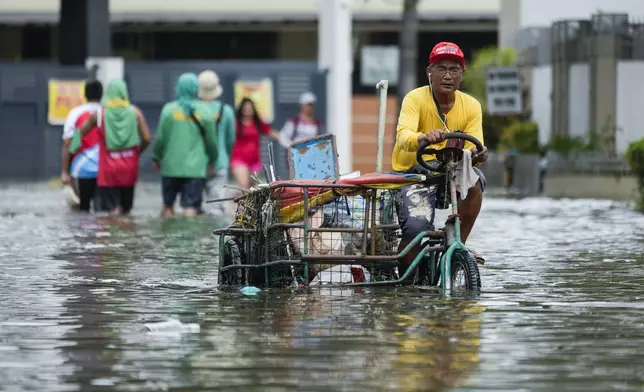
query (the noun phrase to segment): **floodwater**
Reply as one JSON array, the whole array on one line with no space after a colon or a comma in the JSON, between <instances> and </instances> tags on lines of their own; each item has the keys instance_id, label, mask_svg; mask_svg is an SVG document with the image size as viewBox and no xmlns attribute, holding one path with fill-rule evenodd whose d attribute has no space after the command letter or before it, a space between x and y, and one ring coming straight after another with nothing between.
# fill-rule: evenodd
<instances>
[{"instance_id":1,"label":"floodwater","mask_svg":"<svg viewBox=\"0 0 644 392\"><path fill-rule=\"evenodd\" d=\"M469 244L488 258L482 272L483 291L479 299L443 299L434 292L413 288L299 292L265 291L253 298L217 289L216 242L210 231L219 224L213 217L162 220L158 217L160 193L156 184L138 188L133 219L114 220L69 212L58 192L42 184L5 186L0 191L0 391L279 391L284 390L323 391L644 391L644 218L618 203L597 200L487 199Z\"/></svg>"}]
</instances>

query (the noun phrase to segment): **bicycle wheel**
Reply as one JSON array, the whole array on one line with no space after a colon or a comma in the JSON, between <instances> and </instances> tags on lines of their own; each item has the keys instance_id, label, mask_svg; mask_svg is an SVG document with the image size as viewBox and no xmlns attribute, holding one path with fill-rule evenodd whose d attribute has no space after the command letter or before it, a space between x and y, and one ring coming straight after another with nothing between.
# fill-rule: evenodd
<instances>
[{"instance_id":1,"label":"bicycle wheel","mask_svg":"<svg viewBox=\"0 0 644 392\"><path fill-rule=\"evenodd\" d=\"M243 260L242 253L238 244L234 239L229 239L224 245L223 258L220 262L220 268L231 265L243 265ZM232 269L234 270L219 271L219 285L244 285L244 277L245 273L243 269Z\"/></svg>"},{"instance_id":2,"label":"bicycle wheel","mask_svg":"<svg viewBox=\"0 0 644 392\"><path fill-rule=\"evenodd\" d=\"M478 266L475 258L469 251L461 250L456 250L452 256L451 261L451 284L452 290L461 291L478 292L481 287L481 281Z\"/></svg>"}]
</instances>

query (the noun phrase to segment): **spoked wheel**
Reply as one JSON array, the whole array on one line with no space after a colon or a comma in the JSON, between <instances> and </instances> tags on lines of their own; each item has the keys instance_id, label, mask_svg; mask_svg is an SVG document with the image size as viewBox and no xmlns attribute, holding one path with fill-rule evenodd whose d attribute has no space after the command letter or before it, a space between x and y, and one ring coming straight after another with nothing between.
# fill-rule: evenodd
<instances>
[{"instance_id":1,"label":"spoked wheel","mask_svg":"<svg viewBox=\"0 0 644 392\"><path fill-rule=\"evenodd\" d=\"M234 239L229 239L224 245L223 258L220 268L231 265L243 265L243 258L242 253L238 244ZM244 277L246 272L242 269L232 269L219 272L219 285L243 285L245 280Z\"/></svg>"},{"instance_id":2,"label":"spoked wheel","mask_svg":"<svg viewBox=\"0 0 644 392\"><path fill-rule=\"evenodd\" d=\"M466 292L478 292L481 287L481 280L476 260L470 252L463 250L458 250L452 255L451 266L451 286L453 291Z\"/></svg>"}]
</instances>

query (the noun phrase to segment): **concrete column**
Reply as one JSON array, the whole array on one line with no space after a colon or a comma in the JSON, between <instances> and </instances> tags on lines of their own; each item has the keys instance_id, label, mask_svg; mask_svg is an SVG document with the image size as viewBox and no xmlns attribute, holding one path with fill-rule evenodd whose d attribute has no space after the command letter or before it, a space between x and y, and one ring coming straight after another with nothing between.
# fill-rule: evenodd
<instances>
[{"instance_id":1,"label":"concrete column","mask_svg":"<svg viewBox=\"0 0 644 392\"><path fill-rule=\"evenodd\" d=\"M84 65L86 57L109 57L111 53L111 34L109 10L109 0L60 0L60 10L59 35L60 39L59 52L59 60L62 65Z\"/></svg>"},{"instance_id":2,"label":"concrete column","mask_svg":"<svg viewBox=\"0 0 644 392\"><path fill-rule=\"evenodd\" d=\"M551 28L552 40L552 108L552 136L568 136L568 96L570 65L570 57L569 53L570 47L567 34L567 21L555 22Z\"/></svg>"},{"instance_id":3,"label":"concrete column","mask_svg":"<svg viewBox=\"0 0 644 392\"><path fill-rule=\"evenodd\" d=\"M346 174L352 170L352 72L353 65L352 52L352 19L351 0L325 0L321 5L318 33L319 51L319 68L327 71L327 114L328 130L335 135L337 147L339 168L340 174Z\"/></svg>"},{"instance_id":4,"label":"concrete column","mask_svg":"<svg viewBox=\"0 0 644 392\"><path fill-rule=\"evenodd\" d=\"M617 85L617 64L619 55L618 48L618 38L613 35L599 35L594 38L594 48L590 60L590 90L591 94L590 101L590 123L591 131L601 140L606 152L610 153L614 152L616 117Z\"/></svg>"},{"instance_id":5,"label":"concrete column","mask_svg":"<svg viewBox=\"0 0 644 392\"><path fill-rule=\"evenodd\" d=\"M498 38L499 46L504 47L515 47L515 39L521 27L520 22L520 18L521 0L500 0L500 6L499 19Z\"/></svg>"}]
</instances>

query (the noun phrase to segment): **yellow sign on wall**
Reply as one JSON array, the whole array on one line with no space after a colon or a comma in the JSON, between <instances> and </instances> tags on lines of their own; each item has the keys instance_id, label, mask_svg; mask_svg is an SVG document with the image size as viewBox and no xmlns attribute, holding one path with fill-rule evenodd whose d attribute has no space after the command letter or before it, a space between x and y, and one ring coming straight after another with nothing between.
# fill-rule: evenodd
<instances>
[{"instance_id":1,"label":"yellow sign on wall","mask_svg":"<svg viewBox=\"0 0 644 392\"><path fill-rule=\"evenodd\" d=\"M274 118L273 83L269 77L264 79L251 81L247 80L239 80L234 83L234 97L235 107L237 108L243 98L250 98L254 103L259 116L264 122L269 124L273 122Z\"/></svg>"},{"instance_id":2,"label":"yellow sign on wall","mask_svg":"<svg viewBox=\"0 0 644 392\"><path fill-rule=\"evenodd\" d=\"M63 125L67 116L71 109L86 102L84 95L84 81L50 79L48 85L49 94L48 119L49 124L54 125Z\"/></svg>"}]
</instances>

